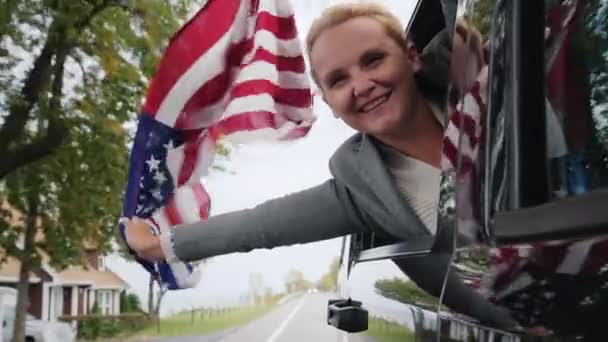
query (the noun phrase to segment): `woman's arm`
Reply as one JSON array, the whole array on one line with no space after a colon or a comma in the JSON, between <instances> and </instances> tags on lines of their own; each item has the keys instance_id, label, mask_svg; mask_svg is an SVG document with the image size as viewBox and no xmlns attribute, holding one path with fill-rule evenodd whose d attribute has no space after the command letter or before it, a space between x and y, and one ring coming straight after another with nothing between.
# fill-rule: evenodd
<instances>
[{"instance_id":1,"label":"woman's arm","mask_svg":"<svg viewBox=\"0 0 608 342\"><path fill-rule=\"evenodd\" d=\"M165 259L170 262L175 260L192 261L235 252L246 252L260 248L270 248L324 240L362 231L362 226L354 224L358 221L352 217L355 213L348 212L350 206L343 205L351 200L348 191L343 187L337 186L334 180L329 180L321 185L299 192L265 202L251 209L242 210L210 217L208 220L173 227L170 234L162 234L160 241L156 238L142 235L151 234L137 225L142 223L128 223L126 233L129 246L137 252L141 257L149 259Z\"/></svg>"}]
</instances>

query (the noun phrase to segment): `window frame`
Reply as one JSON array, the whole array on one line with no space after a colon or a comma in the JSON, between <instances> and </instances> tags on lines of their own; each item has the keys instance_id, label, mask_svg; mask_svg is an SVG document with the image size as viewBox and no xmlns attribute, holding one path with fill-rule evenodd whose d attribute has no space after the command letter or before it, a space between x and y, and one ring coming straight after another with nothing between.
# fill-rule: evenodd
<instances>
[{"instance_id":1,"label":"window frame","mask_svg":"<svg viewBox=\"0 0 608 342\"><path fill-rule=\"evenodd\" d=\"M497 40L495 36L498 16L506 15L504 22L507 41L502 49L512 68L504 70L505 90L488 94L488 114L485 127L486 135L484 145L482 212L485 240L496 246L540 241L568 240L600 235L608 232L608 212L602 204L608 202L608 189L597 189L585 194L550 201L549 160L546 154L546 126L545 97L544 25L545 5L543 1L499 0L492 19L490 65L490 82L496 82L496 62ZM505 136L508 140L505 147L504 171L492 168L490 150L494 147L493 132L495 113L500 110L505 110ZM494 171L506 172L505 185L509 195L502 202L495 193L496 179ZM506 14L499 9L505 5ZM495 89L491 83L488 88Z\"/></svg>"}]
</instances>

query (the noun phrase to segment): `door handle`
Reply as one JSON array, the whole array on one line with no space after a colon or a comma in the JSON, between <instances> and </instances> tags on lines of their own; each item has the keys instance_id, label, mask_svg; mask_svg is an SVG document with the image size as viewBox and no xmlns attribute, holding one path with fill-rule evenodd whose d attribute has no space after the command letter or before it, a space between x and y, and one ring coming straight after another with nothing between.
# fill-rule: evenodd
<instances>
[{"instance_id":1,"label":"door handle","mask_svg":"<svg viewBox=\"0 0 608 342\"><path fill-rule=\"evenodd\" d=\"M368 329L368 311L362 307L362 302L349 299L328 300L328 312L327 320L328 324L333 326L337 329L351 333L355 333L365 331Z\"/></svg>"}]
</instances>

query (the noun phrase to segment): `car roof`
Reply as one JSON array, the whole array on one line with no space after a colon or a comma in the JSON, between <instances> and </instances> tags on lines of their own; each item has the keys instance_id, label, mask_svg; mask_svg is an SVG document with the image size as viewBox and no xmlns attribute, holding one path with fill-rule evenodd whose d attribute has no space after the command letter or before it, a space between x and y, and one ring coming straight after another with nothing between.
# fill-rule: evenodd
<instances>
[{"instance_id":1,"label":"car roof","mask_svg":"<svg viewBox=\"0 0 608 342\"><path fill-rule=\"evenodd\" d=\"M408 25L407 30L409 36L414 42L417 47L423 47L427 45L436 34L446 27L442 7L441 0L420 0Z\"/></svg>"}]
</instances>

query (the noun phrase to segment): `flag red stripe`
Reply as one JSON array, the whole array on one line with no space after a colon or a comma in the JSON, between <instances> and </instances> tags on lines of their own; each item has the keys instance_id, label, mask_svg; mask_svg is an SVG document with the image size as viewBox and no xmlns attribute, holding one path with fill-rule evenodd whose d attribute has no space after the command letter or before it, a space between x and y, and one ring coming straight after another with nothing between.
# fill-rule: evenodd
<instances>
[{"instance_id":1,"label":"flag red stripe","mask_svg":"<svg viewBox=\"0 0 608 342\"><path fill-rule=\"evenodd\" d=\"M446 137L444 140L443 145L443 153L451 163L456 169L457 163L457 156L458 152L457 149L450 140Z\"/></svg>"},{"instance_id":2,"label":"flag red stripe","mask_svg":"<svg viewBox=\"0 0 608 342\"><path fill-rule=\"evenodd\" d=\"M288 132L286 136L281 139L283 140L294 140L303 137L310 131L311 127L312 126L301 126L303 127L299 127L295 128Z\"/></svg>"},{"instance_id":3,"label":"flag red stripe","mask_svg":"<svg viewBox=\"0 0 608 342\"><path fill-rule=\"evenodd\" d=\"M264 61L275 65L278 71L289 71L299 73L305 73L305 62L303 56L292 57L278 56L267 50L261 47L256 50L256 51L252 60L249 64L251 64L258 61ZM242 68L246 67L248 64L245 64L240 67Z\"/></svg>"},{"instance_id":4,"label":"flag red stripe","mask_svg":"<svg viewBox=\"0 0 608 342\"><path fill-rule=\"evenodd\" d=\"M475 99L478 106L479 106L480 114L479 118L480 122L484 118L487 111L486 106L481 96L481 86L479 81L478 81L476 82L475 82L470 91L470 93L474 98Z\"/></svg>"},{"instance_id":5,"label":"flag red stripe","mask_svg":"<svg viewBox=\"0 0 608 342\"><path fill-rule=\"evenodd\" d=\"M166 216L171 226L182 223L183 222L180 215L175 201L175 197L173 196L172 195L165 207L165 210Z\"/></svg>"},{"instance_id":6,"label":"flag red stripe","mask_svg":"<svg viewBox=\"0 0 608 342\"><path fill-rule=\"evenodd\" d=\"M221 100L225 94L230 84L230 76L229 72L225 71L212 79L206 83L188 100L179 116L187 116ZM189 120L180 118L176 121L176 129L182 129L186 127L180 126Z\"/></svg>"},{"instance_id":7,"label":"flag red stripe","mask_svg":"<svg viewBox=\"0 0 608 342\"><path fill-rule=\"evenodd\" d=\"M202 144L202 140L204 139L204 135L200 135L196 140L187 142L184 145L184 157L182 165L179 172L178 179L178 186L181 186L187 182L190 178L193 172L197 165L199 151Z\"/></svg>"},{"instance_id":8,"label":"flag red stripe","mask_svg":"<svg viewBox=\"0 0 608 342\"><path fill-rule=\"evenodd\" d=\"M267 80L251 80L239 84L234 87L231 92L231 97L233 98L264 94L264 93L272 95L277 103L303 108L311 106L311 97L309 89L289 89L278 86Z\"/></svg>"},{"instance_id":9,"label":"flag red stripe","mask_svg":"<svg viewBox=\"0 0 608 342\"><path fill-rule=\"evenodd\" d=\"M297 37L297 32L294 18L293 16L287 17L282 17L276 16L268 12L262 12L258 13L256 20L256 27L255 31L265 30L270 32L279 39L293 39Z\"/></svg>"},{"instance_id":10,"label":"flag red stripe","mask_svg":"<svg viewBox=\"0 0 608 342\"><path fill-rule=\"evenodd\" d=\"M478 140L476 136L476 128L477 124L470 115L461 112L457 110L452 112L450 120L453 125L462 133L462 130L469 139L472 148L477 146Z\"/></svg>"},{"instance_id":11,"label":"flag red stripe","mask_svg":"<svg viewBox=\"0 0 608 342\"><path fill-rule=\"evenodd\" d=\"M240 5L240 0L223 0L221 1L211 1L174 35L165 51L157 72L151 83L144 107L144 111L155 114L166 96L183 74L225 34L231 27Z\"/></svg>"},{"instance_id":12,"label":"flag red stripe","mask_svg":"<svg viewBox=\"0 0 608 342\"><path fill-rule=\"evenodd\" d=\"M270 112L262 111L258 111L252 112L243 113L226 118L221 121L212 128L214 136L219 136L219 134L228 135L242 131L249 131L266 128L277 129L277 124L275 114Z\"/></svg>"},{"instance_id":13,"label":"flag red stripe","mask_svg":"<svg viewBox=\"0 0 608 342\"><path fill-rule=\"evenodd\" d=\"M278 114L262 111L256 111L243 113L226 118L210 128L209 134L213 137L218 137L221 135L228 135L244 131L251 131L268 128L277 129L281 126L277 123ZM283 139L288 140L295 139L304 136L312 128L307 126L308 127L297 127L290 131ZM286 117L281 120L290 121Z\"/></svg>"}]
</instances>

